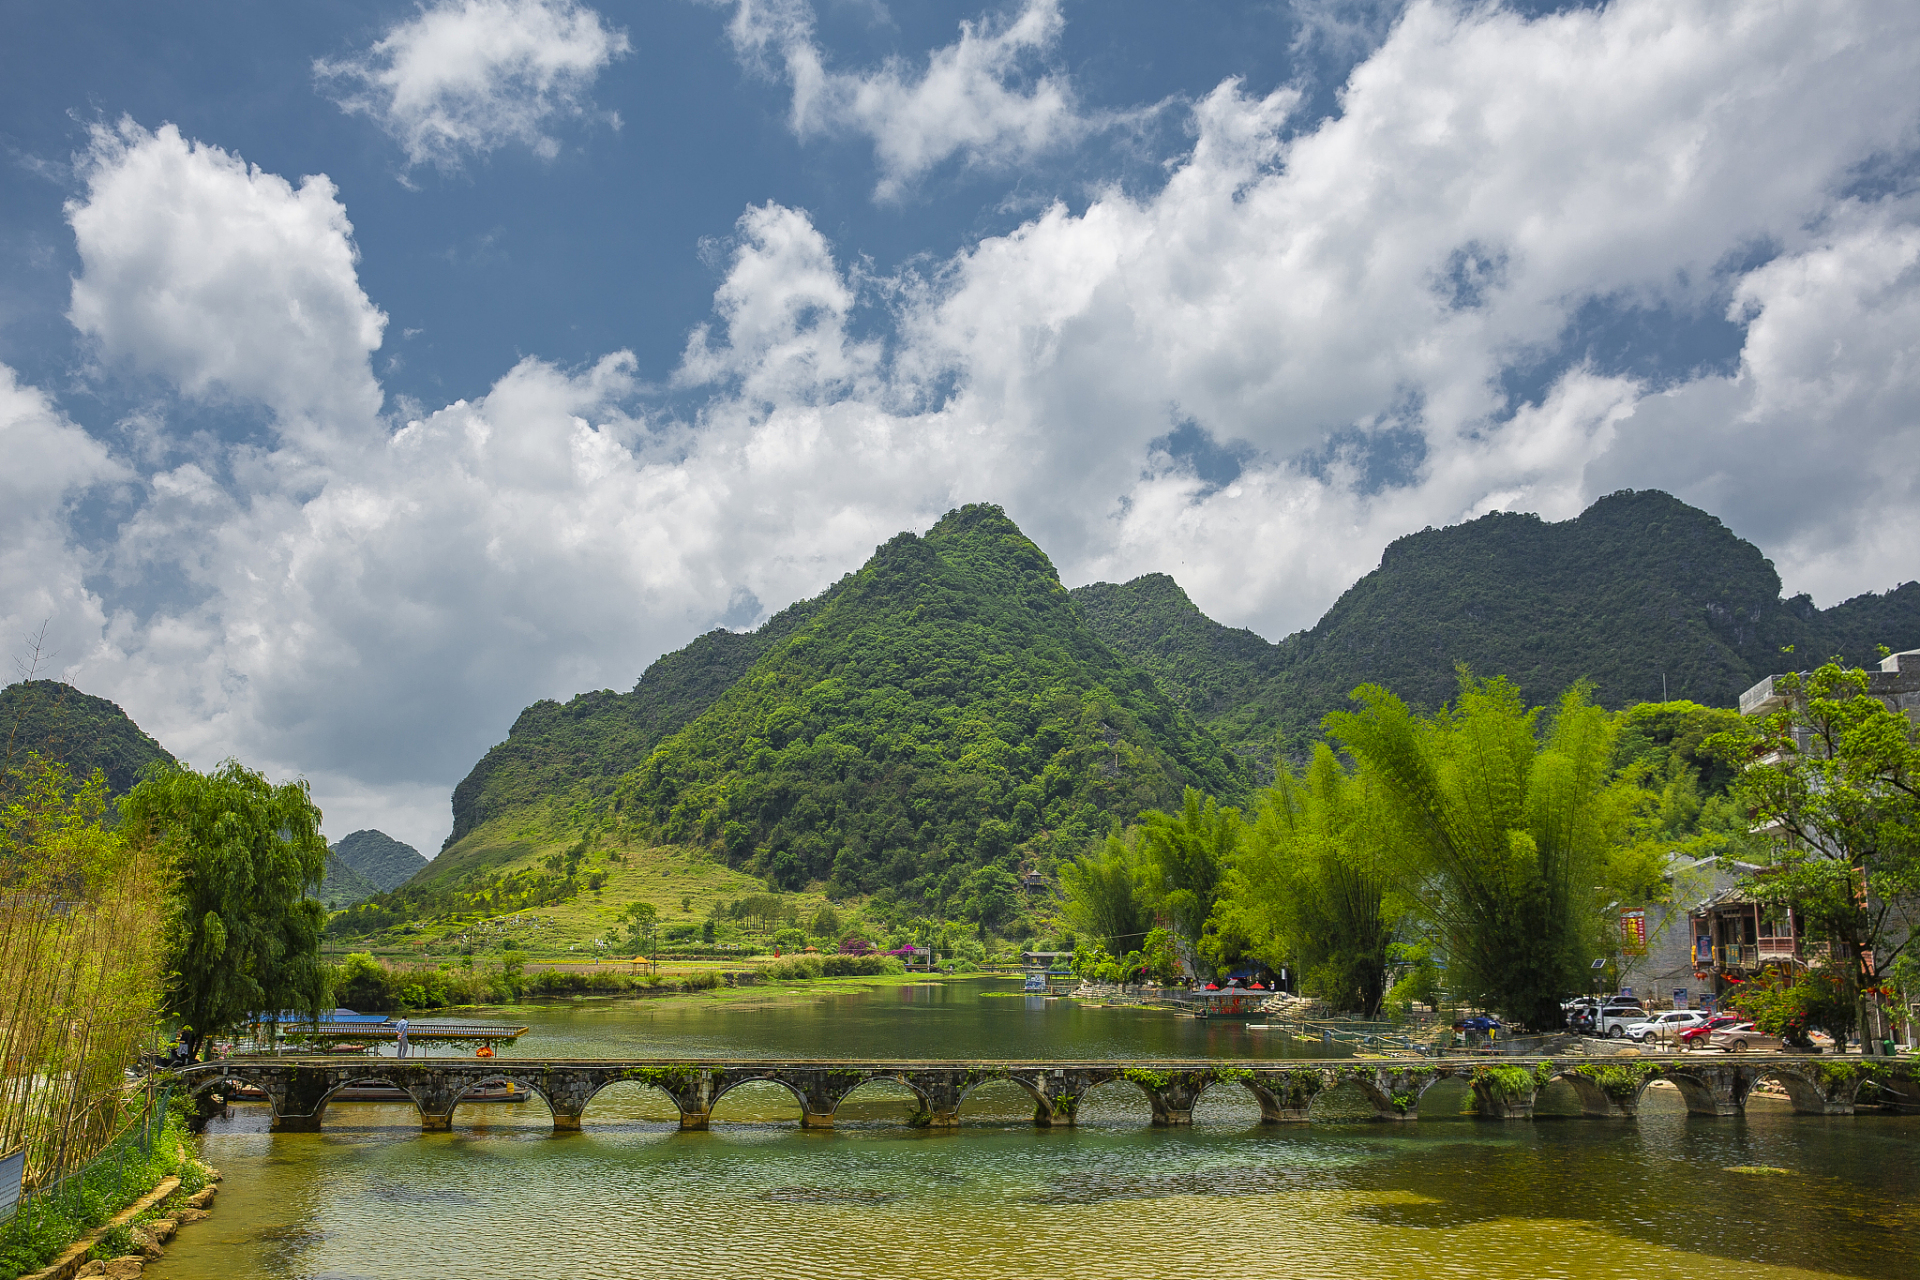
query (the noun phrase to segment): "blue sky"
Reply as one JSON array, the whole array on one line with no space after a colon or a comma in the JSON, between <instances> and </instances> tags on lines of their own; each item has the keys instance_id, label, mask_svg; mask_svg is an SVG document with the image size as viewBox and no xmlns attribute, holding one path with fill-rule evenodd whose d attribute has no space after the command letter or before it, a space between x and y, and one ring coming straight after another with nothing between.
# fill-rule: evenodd
<instances>
[{"instance_id":1,"label":"blue sky","mask_svg":"<svg viewBox=\"0 0 1920 1280\"><path fill-rule=\"evenodd\" d=\"M1074 582L1171 571L1214 617L1276 637L1309 624L1398 534L1506 508L1565 518L1617 487L1663 487L1718 514L1823 604L1912 578L1920 508L1920 227L1915 198L1920 10L1900 2L1621 0L1605 5L1307 2L888 4L875 0L664 0L640 7L553 0L440 0L426 3L8 5L0 76L0 619L14 638L47 627L51 672L111 698L198 765L229 755L312 779L334 836L368 824L437 848L452 785L529 700L630 684L650 660L713 625L745 626L855 567L877 543L967 500L1002 502Z\"/></svg>"}]
</instances>

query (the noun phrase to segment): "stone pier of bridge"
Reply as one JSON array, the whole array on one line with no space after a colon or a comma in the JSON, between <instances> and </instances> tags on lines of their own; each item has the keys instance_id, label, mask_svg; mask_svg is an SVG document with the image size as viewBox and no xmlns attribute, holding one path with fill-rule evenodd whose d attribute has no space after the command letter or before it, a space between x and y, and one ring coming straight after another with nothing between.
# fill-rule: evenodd
<instances>
[{"instance_id":1,"label":"stone pier of bridge","mask_svg":"<svg viewBox=\"0 0 1920 1280\"><path fill-rule=\"evenodd\" d=\"M1382 1121L1414 1121L1422 1094L1443 1080L1460 1080L1471 1089L1481 1119L1531 1119L1539 1092L1557 1080L1569 1082L1586 1117L1632 1118L1648 1085L1663 1080L1677 1086L1691 1114L1738 1116L1755 1086L1770 1080L1783 1087L1796 1112L1825 1115L1851 1115L1857 1104L1920 1110L1920 1082L1914 1063L1781 1055L1685 1055L1630 1059L1550 1058L1379 1060L1138 1061L1134 1062L637 1060L238 1058L195 1066L182 1073L195 1093L251 1085L266 1094L276 1131L318 1131L331 1098L348 1086L385 1085L405 1092L418 1107L423 1131L446 1131L461 1100L482 1084L507 1081L540 1095L551 1111L555 1131L577 1131L595 1094L625 1081L658 1089L674 1102L683 1129L706 1129L718 1101L740 1085L770 1081L795 1096L806 1129L831 1129L841 1102L861 1086L884 1080L907 1088L917 1101L910 1123L938 1129L956 1127L968 1096L984 1085L1006 1081L1030 1097L1036 1126L1072 1126L1086 1093L1105 1084L1125 1083L1144 1094L1156 1126L1191 1125L1195 1104L1211 1088L1243 1089L1258 1103L1264 1123L1306 1123L1318 1096L1353 1085Z\"/></svg>"}]
</instances>

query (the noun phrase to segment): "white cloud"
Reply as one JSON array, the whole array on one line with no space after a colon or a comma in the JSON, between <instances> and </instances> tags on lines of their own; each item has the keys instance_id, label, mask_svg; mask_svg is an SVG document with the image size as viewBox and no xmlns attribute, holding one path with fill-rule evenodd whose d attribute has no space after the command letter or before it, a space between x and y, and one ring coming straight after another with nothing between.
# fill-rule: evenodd
<instances>
[{"instance_id":1,"label":"white cloud","mask_svg":"<svg viewBox=\"0 0 1920 1280\"><path fill-rule=\"evenodd\" d=\"M1502 10L1416 2L1347 85L1341 116L1289 137L1295 94L1251 95L1229 82L1195 106L1196 146L1151 197L1105 192L1076 214L1060 206L912 276L879 281L847 266L804 212L767 202L744 212L709 325L694 331L675 379L680 396L706 395L690 422L653 412L625 352L574 369L524 360L480 396L385 433L366 363L380 320L358 289L344 214L322 178L294 187L212 149L122 129L72 214L84 253L74 315L115 356L204 395L220 388L326 424L275 450L236 446L215 457L143 452L139 507L97 556L101 583L184 582L160 607L88 603L73 552L45 596L91 639L80 675L197 762L231 752L320 782L334 834L373 824L429 849L446 828L445 791L532 698L618 686L747 599L771 609L822 588L891 534L966 500L1002 501L1074 581L1167 569L1215 616L1274 635L1309 624L1394 536L1506 506L1564 518L1615 486L1665 487L1722 515L1822 598L1912 577L1920 362L1920 229L1910 204L1842 196L1854 165L1912 143L1920 14L1909 6L1797 0L1759 6L1620 0L1533 22ZM1584 304L1720 309L1731 299L1748 331L1737 374L1687 377L1662 392L1556 347ZM1179 422L1246 446L1239 477L1208 484L1152 449ZM34 483L43 545L76 493L114 474L97 447L79 472ZM1515 363L1553 356L1565 366L1528 405L1508 405L1499 378ZM51 459L68 430L35 393L18 393L30 448ZM1369 449L1416 440L1392 488L1367 483ZM1764 267L1728 274L1758 243L1779 249ZM869 318L892 323L886 348L863 336ZM328 400L318 369L347 389Z\"/></svg>"},{"instance_id":2,"label":"white cloud","mask_svg":"<svg viewBox=\"0 0 1920 1280\"><path fill-rule=\"evenodd\" d=\"M749 403L767 404L847 395L868 384L878 358L878 343L850 344L844 327L856 295L838 270L826 240L803 213L771 203L747 210L736 225L742 241L714 303L726 325L725 344L715 347L709 325L696 327L674 379L682 387L727 382Z\"/></svg>"},{"instance_id":3,"label":"white cloud","mask_svg":"<svg viewBox=\"0 0 1920 1280\"><path fill-rule=\"evenodd\" d=\"M1612 487L1621 476L1669 473L1686 479L1674 486L1681 496L1727 517L1768 552L1788 582L1812 589L1826 603L1917 576L1914 549L1920 530L1920 381L1920 209L1905 202L1845 203L1835 210L1811 245L1754 270L1741 281L1732 306L1750 325L1737 377L1707 379L1640 401L1617 446L1592 464L1589 487Z\"/></svg>"},{"instance_id":4,"label":"white cloud","mask_svg":"<svg viewBox=\"0 0 1920 1280\"><path fill-rule=\"evenodd\" d=\"M306 177L297 187L217 147L186 141L172 124L151 132L127 120L114 129L95 128L84 166L87 194L66 206L84 269L74 281L69 319L96 342L103 357L167 379L191 397L255 401L275 411L287 431L358 428L377 414L383 396L368 367L368 354L379 347L386 319L359 287L351 226L332 183L323 176Z\"/></svg>"},{"instance_id":5,"label":"white cloud","mask_svg":"<svg viewBox=\"0 0 1920 1280\"><path fill-rule=\"evenodd\" d=\"M45 641L52 654L52 666L38 673L44 679L76 661L104 622L100 601L85 582L93 557L77 545L69 524L73 506L79 499L131 478L131 473L79 427L62 415L43 392L20 383L14 369L0 364L0 502L0 628L10 660L31 662L29 639L48 625ZM11 681L11 669L1 680Z\"/></svg>"},{"instance_id":6,"label":"white cloud","mask_svg":"<svg viewBox=\"0 0 1920 1280\"><path fill-rule=\"evenodd\" d=\"M525 145L547 159L557 154L560 143L547 132L557 120L584 117L591 109L589 93L600 71L632 48L625 32L609 27L597 12L572 0L440 0L392 28L364 54L313 63L317 80L337 87L339 105L347 112L369 116L402 146L410 164L455 169L470 155L483 155L512 143Z\"/></svg>"},{"instance_id":7,"label":"white cloud","mask_svg":"<svg viewBox=\"0 0 1920 1280\"><path fill-rule=\"evenodd\" d=\"M1029 0L1006 21L962 22L958 41L931 52L923 69L894 58L868 72L833 71L813 38L812 10L803 0L739 0L727 31L738 54L761 69L776 55L792 88L791 127L802 138L848 132L870 139L881 174L875 196L895 200L920 177L956 156L969 166L994 168L1015 165L1082 136L1098 123L1078 112L1070 83L1064 76L1031 70L1038 58L1054 48L1065 25L1057 0Z\"/></svg>"}]
</instances>

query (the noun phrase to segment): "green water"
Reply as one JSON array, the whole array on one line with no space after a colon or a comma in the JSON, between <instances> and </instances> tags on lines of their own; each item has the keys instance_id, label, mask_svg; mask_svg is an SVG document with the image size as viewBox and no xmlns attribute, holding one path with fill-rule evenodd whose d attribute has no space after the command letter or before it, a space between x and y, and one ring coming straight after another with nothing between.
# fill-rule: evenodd
<instances>
[{"instance_id":1,"label":"green water","mask_svg":"<svg viewBox=\"0 0 1920 1280\"><path fill-rule=\"evenodd\" d=\"M873 1085L846 1101L834 1132L799 1131L796 1104L775 1086L746 1086L721 1101L710 1133L680 1133L660 1095L624 1084L597 1097L579 1135L554 1136L540 1103L462 1107L452 1133L422 1136L411 1106L335 1105L321 1134L269 1135L263 1109L238 1106L204 1136L206 1156L227 1175L213 1218L188 1230L147 1275L163 1280L251 1277L1291 1277L1456 1276L1573 1277L1920 1276L1920 1118L1816 1118L1757 1101L1743 1120L1689 1118L1672 1092L1652 1091L1637 1123L1556 1118L1503 1124L1448 1117L1459 1098L1429 1093L1420 1123L1261 1127L1251 1102L1218 1087L1201 1100L1193 1130L1152 1130L1139 1093L1123 1083L1089 1093L1073 1130L1034 1131L1025 1095L994 1085L971 1098L957 1133L904 1128L905 1096ZM533 1027L519 1054L750 1053L768 1056L1099 1056L1258 1052L1262 1033L1161 1015L983 998L982 983L771 1006L629 1003L515 1011Z\"/></svg>"}]
</instances>

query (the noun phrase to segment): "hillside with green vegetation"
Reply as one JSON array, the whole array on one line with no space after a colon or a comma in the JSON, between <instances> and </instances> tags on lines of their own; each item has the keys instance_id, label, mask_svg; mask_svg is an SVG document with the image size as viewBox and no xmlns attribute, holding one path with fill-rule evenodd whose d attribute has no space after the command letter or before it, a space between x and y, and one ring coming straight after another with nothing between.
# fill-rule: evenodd
<instances>
[{"instance_id":1,"label":"hillside with green vegetation","mask_svg":"<svg viewBox=\"0 0 1920 1280\"><path fill-rule=\"evenodd\" d=\"M1141 671L1095 637L1045 555L996 507L974 505L949 514L923 537L903 533L888 542L701 717L659 747L616 792L616 819L664 843L713 843L731 865L747 865L782 887L822 881L837 895L891 888L933 904L951 901L984 868L1008 870L1017 856L1083 844L1114 821L1177 799L1188 784L1230 797L1245 793L1250 775Z\"/></svg>"},{"instance_id":2,"label":"hillside with green vegetation","mask_svg":"<svg viewBox=\"0 0 1920 1280\"><path fill-rule=\"evenodd\" d=\"M103 771L112 794L121 795L131 789L147 766L157 761L173 763L175 758L142 730L116 703L85 693L69 685L51 680L20 681L0 689L0 727L7 761L23 758L30 752L66 765L75 778L86 779L96 769Z\"/></svg>"},{"instance_id":3,"label":"hillside with green vegetation","mask_svg":"<svg viewBox=\"0 0 1920 1280\"><path fill-rule=\"evenodd\" d=\"M315 895L332 912L366 900L381 892L380 888L364 877L330 849L327 857L325 877Z\"/></svg>"},{"instance_id":4,"label":"hillside with green vegetation","mask_svg":"<svg viewBox=\"0 0 1920 1280\"><path fill-rule=\"evenodd\" d=\"M583 715L551 703L532 709L459 794L492 794L494 808L463 814L460 834L408 892L539 878L513 890L521 901L564 892L587 856L645 846L691 847L780 889L820 888L838 897L887 889L939 911L1008 900L1017 862L1079 845L1144 808L1175 802L1188 784L1231 797L1247 792L1251 773L1167 697L1147 673L1122 659L1092 633L1046 557L997 507L973 506L951 513L923 537L903 533L882 546L864 567L745 638L716 633L655 664L631 696L600 695Z\"/></svg>"},{"instance_id":5,"label":"hillside with green vegetation","mask_svg":"<svg viewBox=\"0 0 1920 1280\"><path fill-rule=\"evenodd\" d=\"M405 883L427 865L427 859L411 846L375 830L367 829L354 832L330 846L330 853L377 892L391 890Z\"/></svg>"},{"instance_id":6,"label":"hillside with green vegetation","mask_svg":"<svg viewBox=\"0 0 1920 1280\"><path fill-rule=\"evenodd\" d=\"M795 630L826 596L793 605L750 633L715 630L651 664L628 694L605 690L581 694L564 704L544 699L521 712L505 741L491 748L453 793L453 828L442 848L451 848L488 821L536 804L592 807L608 798L616 779L639 765L661 741L693 721L744 675L768 648Z\"/></svg>"},{"instance_id":7,"label":"hillside with green vegetation","mask_svg":"<svg viewBox=\"0 0 1920 1280\"><path fill-rule=\"evenodd\" d=\"M1615 708L1668 698L1726 707L1763 675L1837 654L1856 664L1874 661L1879 643L1902 649L1920 645L1920 584L1911 582L1819 611L1805 595L1783 601L1778 573L1757 548L1734 535L1718 519L1658 491L1626 491L1603 498L1574 520L1550 523L1532 515L1495 513L1459 526L1410 534L1389 545L1378 568L1355 583L1314 627L1273 645L1210 621L1162 574L1075 590L1089 624L1108 644L1153 673L1179 701L1233 748L1269 757L1276 741L1291 755L1305 751L1326 712L1346 708L1350 691L1364 682L1382 683L1415 706L1436 707L1452 697L1459 662L1478 673L1507 675L1535 702L1549 701L1579 678L1591 679L1600 705Z\"/></svg>"}]
</instances>

